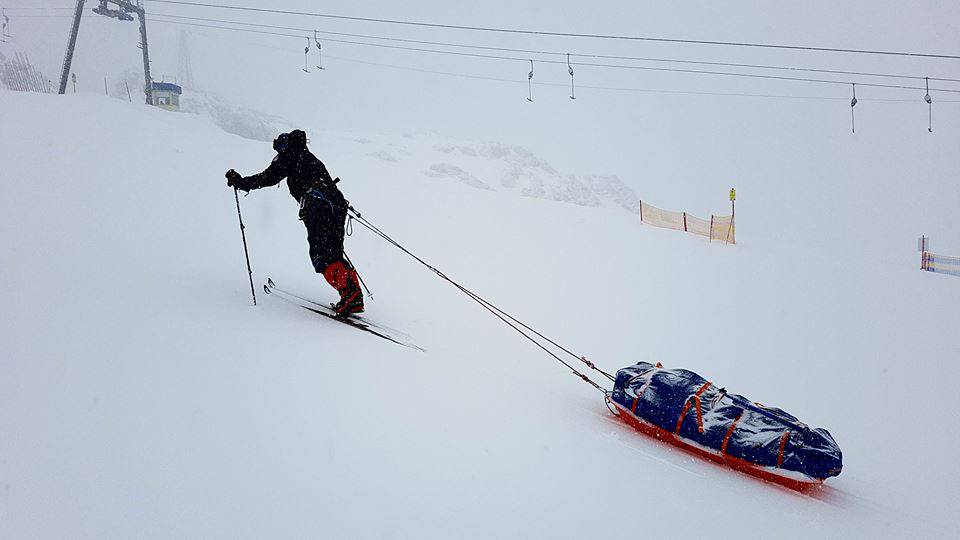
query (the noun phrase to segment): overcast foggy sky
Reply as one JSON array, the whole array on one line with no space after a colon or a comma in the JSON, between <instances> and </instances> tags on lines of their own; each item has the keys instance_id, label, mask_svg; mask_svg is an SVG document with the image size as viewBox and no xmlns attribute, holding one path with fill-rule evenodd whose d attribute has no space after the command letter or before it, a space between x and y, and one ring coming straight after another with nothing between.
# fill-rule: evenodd
<instances>
[{"instance_id":1,"label":"overcast foggy sky","mask_svg":"<svg viewBox=\"0 0 960 540\"><path fill-rule=\"evenodd\" d=\"M308 127L373 133L436 132L445 135L523 144L570 172L633 174L665 149L699 143L699 159L720 161L737 150L716 139L727 130L773 133L781 129L798 129L810 134L848 129L849 102L696 96L579 89L574 103L565 87L534 87L534 104L525 101L528 63L454 57L331 43L324 44L326 71L303 74L303 40L148 23L153 75L157 79L176 75L180 30L188 29L196 82L203 88ZM953 54L960 54L960 2L673 2L655 3L603 1L519 2L492 1L475 3L354 1L347 3L296 1L222 0L218 3L457 24L714 40L744 41ZM624 54L914 74L960 78L960 60L938 60L566 38L542 38L226 11L146 2L148 13L164 13L440 41L603 54ZM593 68L577 67L578 84L667 90L849 97L849 87ZM136 26L89 14L82 24L74 67L84 91L101 91L103 77L141 69ZM69 26L69 11L47 11L59 18L22 17L29 12L10 10L15 39L53 80L58 75ZM927 125L922 93L858 88L858 97L917 98L916 104L866 104L859 109L864 128L891 129L905 121ZM938 101L960 96L934 95L939 137L960 133L960 104ZM367 65L347 60L512 79L518 84L474 80ZM535 81L569 83L565 66L537 64ZM70 0L7 0L3 6L71 7ZM584 155L591 156L591 169L584 170ZM88 0L86 13L97 4Z\"/></svg>"}]
</instances>

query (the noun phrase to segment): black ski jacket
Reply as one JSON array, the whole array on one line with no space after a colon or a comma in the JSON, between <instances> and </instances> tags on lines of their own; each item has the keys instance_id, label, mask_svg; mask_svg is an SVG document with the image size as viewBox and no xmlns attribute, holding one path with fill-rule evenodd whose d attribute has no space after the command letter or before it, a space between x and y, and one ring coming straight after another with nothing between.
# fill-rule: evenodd
<instances>
[{"instance_id":1,"label":"black ski jacket","mask_svg":"<svg viewBox=\"0 0 960 540\"><path fill-rule=\"evenodd\" d=\"M305 141L301 143L291 141L288 147L279 152L267 169L260 173L242 178L234 184L238 189L246 191L277 185L285 178L291 195L300 203L305 194L316 188L328 199L335 201L343 201L344 199L324 164L306 148Z\"/></svg>"}]
</instances>

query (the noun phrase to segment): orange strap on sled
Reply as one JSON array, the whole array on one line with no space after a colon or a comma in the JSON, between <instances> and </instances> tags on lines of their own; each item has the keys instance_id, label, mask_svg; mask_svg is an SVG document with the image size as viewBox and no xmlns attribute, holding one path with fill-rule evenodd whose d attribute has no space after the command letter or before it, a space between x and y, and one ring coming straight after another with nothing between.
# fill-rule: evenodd
<instances>
[{"instance_id":1,"label":"orange strap on sled","mask_svg":"<svg viewBox=\"0 0 960 540\"><path fill-rule=\"evenodd\" d=\"M778 453L777 466L778 468L781 467L783 461L786 442L789 440L790 431L788 430L783 433L780 440Z\"/></svg>"},{"instance_id":2,"label":"orange strap on sled","mask_svg":"<svg viewBox=\"0 0 960 540\"><path fill-rule=\"evenodd\" d=\"M711 383L708 381L698 389L698 391L692 396L688 398L682 410L676 425L675 433L679 433L681 427L686 414L689 410L691 401L696 401L696 405L698 430L701 434L704 432L701 406L700 395L710 387Z\"/></svg>"},{"instance_id":3,"label":"orange strap on sled","mask_svg":"<svg viewBox=\"0 0 960 540\"><path fill-rule=\"evenodd\" d=\"M735 428L737 424L742 417L746 411L741 411L740 415L733 421L727 431L721 446L721 454L725 454L726 450Z\"/></svg>"},{"instance_id":4,"label":"orange strap on sled","mask_svg":"<svg viewBox=\"0 0 960 540\"><path fill-rule=\"evenodd\" d=\"M653 380L651 375L642 387L637 395L634 399L631 408L631 412L635 414L639 401L642 397L648 387L649 387ZM650 372L662 367L662 365L658 362L655 368L650 369L645 371L639 375L634 378L640 377L645 375Z\"/></svg>"}]
</instances>

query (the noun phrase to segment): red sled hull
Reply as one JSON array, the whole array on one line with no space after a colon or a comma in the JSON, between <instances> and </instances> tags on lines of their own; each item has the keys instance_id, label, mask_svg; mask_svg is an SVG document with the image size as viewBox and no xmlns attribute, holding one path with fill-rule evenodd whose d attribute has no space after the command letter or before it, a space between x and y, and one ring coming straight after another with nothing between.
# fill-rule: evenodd
<instances>
[{"instance_id":1,"label":"red sled hull","mask_svg":"<svg viewBox=\"0 0 960 540\"><path fill-rule=\"evenodd\" d=\"M823 480L812 478L790 471L760 465L710 449L706 448L684 439L671 432L654 425L635 415L630 411L614 401L608 399L608 405L615 407L617 417L626 424L647 435L675 446L694 455L728 467L762 480L780 485L796 491L807 493L823 487Z\"/></svg>"}]
</instances>

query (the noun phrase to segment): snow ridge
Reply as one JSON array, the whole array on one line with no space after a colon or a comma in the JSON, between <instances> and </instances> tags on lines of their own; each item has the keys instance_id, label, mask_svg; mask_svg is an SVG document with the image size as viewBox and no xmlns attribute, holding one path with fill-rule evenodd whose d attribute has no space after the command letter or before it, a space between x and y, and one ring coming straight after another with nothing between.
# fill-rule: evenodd
<instances>
[{"instance_id":1,"label":"snow ridge","mask_svg":"<svg viewBox=\"0 0 960 540\"><path fill-rule=\"evenodd\" d=\"M493 142L472 145L464 144L436 144L434 150L448 156L448 160L455 160L459 165L444 161L432 164L424 174L437 178L449 178L478 189L513 191L523 196L591 207L615 206L634 213L638 211L639 197L615 175L591 175L563 174L546 161L522 146ZM490 186L495 182L498 188Z\"/></svg>"}]
</instances>

